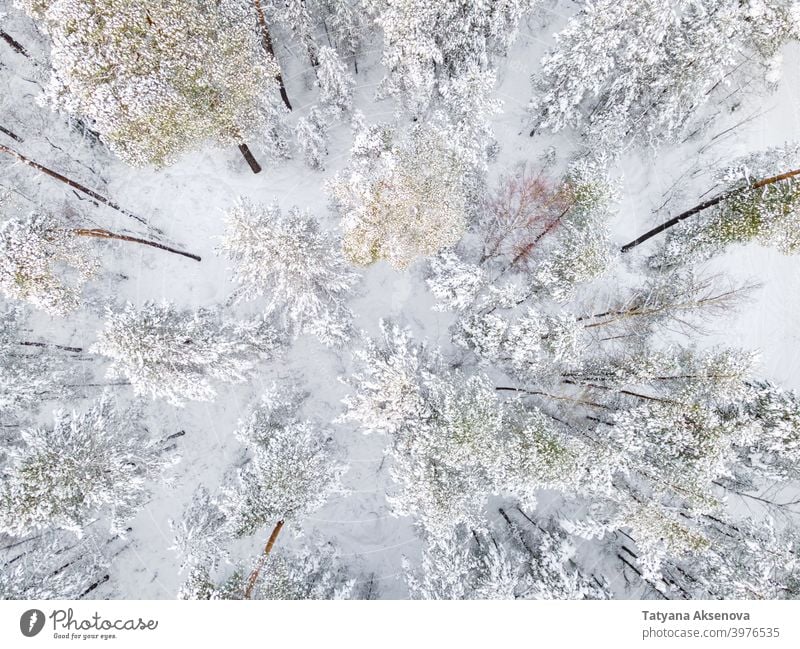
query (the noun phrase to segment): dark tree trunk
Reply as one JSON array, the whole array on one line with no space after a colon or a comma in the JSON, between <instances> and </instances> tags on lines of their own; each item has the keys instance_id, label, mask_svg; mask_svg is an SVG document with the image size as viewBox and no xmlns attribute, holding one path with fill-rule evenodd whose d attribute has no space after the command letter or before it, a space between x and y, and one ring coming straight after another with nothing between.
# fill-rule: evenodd
<instances>
[{"instance_id":1,"label":"dark tree trunk","mask_svg":"<svg viewBox=\"0 0 800 649\"><path fill-rule=\"evenodd\" d=\"M133 242L149 246L189 258L201 262L201 257L197 255L179 250L159 243L131 236L113 233L103 229L76 229L72 231L76 236L80 236L115 240Z\"/></svg>"},{"instance_id":2,"label":"dark tree trunk","mask_svg":"<svg viewBox=\"0 0 800 649\"><path fill-rule=\"evenodd\" d=\"M17 41L3 30L0 30L0 38L4 41L13 49L18 53L24 56L29 58L29 54L25 48Z\"/></svg>"},{"instance_id":3,"label":"dark tree trunk","mask_svg":"<svg viewBox=\"0 0 800 649\"><path fill-rule=\"evenodd\" d=\"M263 552L260 556L256 566L249 576L248 583L244 595L244 599L250 599L254 588L258 580L261 571L271 551L284 524L284 520L280 520L275 526L266 544Z\"/></svg>"},{"instance_id":4,"label":"dark tree trunk","mask_svg":"<svg viewBox=\"0 0 800 649\"><path fill-rule=\"evenodd\" d=\"M622 247L620 252L625 253L680 222L722 202L735 195L756 189L800 175L800 168L779 175L760 180L748 186L735 189L703 202L655 227Z\"/></svg>"},{"instance_id":5,"label":"dark tree trunk","mask_svg":"<svg viewBox=\"0 0 800 649\"><path fill-rule=\"evenodd\" d=\"M44 348L48 347L76 353L83 351L84 348L61 345L53 343L40 342L28 341L22 341L18 343L23 346L28 346Z\"/></svg>"},{"instance_id":6,"label":"dark tree trunk","mask_svg":"<svg viewBox=\"0 0 800 649\"><path fill-rule=\"evenodd\" d=\"M24 142L23 138L15 134L15 133L4 127L0 126L0 131L17 142L22 143Z\"/></svg>"},{"instance_id":7,"label":"dark tree trunk","mask_svg":"<svg viewBox=\"0 0 800 649\"><path fill-rule=\"evenodd\" d=\"M253 173L256 174L260 173L262 169L260 165L255 158L249 148L245 143L242 143L237 146L250 167Z\"/></svg>"},{"instance_id":8,"label":"dark tree trunk","mask_svg":"<svg viewBox=\"0 0 800 649\"><path fill-rule=\"evenodd\" d=\"M280 69L277 59L275 55L271 37L269 31L264 12L260 0L253 0L254 6L256 10L259 25L261 29L261 37L262 49L273 58ZM287 109L292 111L292 106L288 97L281 72L278 72L275 78L279 85L281 97Z\"/></svg>"}]
</instances>

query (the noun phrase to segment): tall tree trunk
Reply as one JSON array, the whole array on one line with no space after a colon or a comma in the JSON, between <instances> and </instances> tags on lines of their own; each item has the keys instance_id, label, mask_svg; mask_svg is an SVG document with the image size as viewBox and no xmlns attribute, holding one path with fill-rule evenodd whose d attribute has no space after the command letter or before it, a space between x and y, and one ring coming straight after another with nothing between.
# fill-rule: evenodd
<instances>
[{"instance_id":1,"label":"tall tree trunk","mask_svg":"<svg viewBox=\"0 0 800 649\"><path fill-rule=\"evenodd\" d=\"M252 171L256 174L260 173L262 169L260 165L255 158L249 148L245 143L242 143L237 146L250 167Z\"/></svg>"},{"instance_id":2,"label":"tall tree trunk","mask_svg":"<svg viewBox=\"0 0 800 649\"><path fill-rule=\"evenodd\" d=\"M275 78L279 84L280 94L283 101L288 110L292 111L292 106L289 100L284 83L279 64L275 55L271 37L269 31L264 12L260 0L252 0L256 11L259 25L261 29L261 39L262 47L268 55L274 59L279 71Z\"/></svg>"},{"instance_id":3,"label":"tall tree trunk","mask_svg":"<svg viewBox=\"0 0 800 649\"><path fill-rule=\"evenodd\" d=\"M0 144L0 153L5 153L15 158L26 165L73 188L78 191L87 195L97 201L135 220L160 234L164 233L157 228L148 224L146 220L126 210L111 200L75 181L30 159L13 149L4 145Z\"/></svg>"},{"instance_id":4,"label":"tall tree trunk","mask_svg":"<svg viewBox=\"0 0 800 649\"><path fill-rule=\"evenodd\" d=\"M262 554L260 556L256 566L249 576L248 583L244 595L244 599L250 599L254 588L258 580L261 571L271 551L284 524L284 520L280 520L275 526L266 544Z\"/></svg>"},{"instance_id":5,"label":"tall tree trunk","mask_svg":"<svg viewBox=\"0 0 800 649\"><path fill-rule=\"evenodd\" d=\"M115 240L139 243L145 245L186 257L201 262L201 257L191 253L186 252L152 241L131 236L113 233L107 230L101 229L84 229L80 228L72 231L76 236L80 236Z\"/></svg>"},{"instance_id":6,"label":"tall tree trunk","mask_svg":"<svg viewBox=\"0 0 800 649\"><path fill-rule=\"evenodd\" d=\"M620 252L625 253L682 221L722 202L738 194L756 189L800 175L800 168L775 176L760 180L750 185L725 192L712 199L707 200L655 227L622 247Z\"/></svg>"}]
</instances>

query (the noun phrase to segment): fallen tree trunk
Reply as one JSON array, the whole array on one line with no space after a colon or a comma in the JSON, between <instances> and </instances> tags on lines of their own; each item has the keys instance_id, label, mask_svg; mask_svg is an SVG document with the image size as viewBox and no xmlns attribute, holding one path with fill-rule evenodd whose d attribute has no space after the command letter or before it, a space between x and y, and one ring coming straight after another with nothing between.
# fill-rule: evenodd
<instances>
[{"instance_id":1,"label":"fallen tree trunk","mask_svg":"<svg viewBox=\"0 0 800 649\"><path fill-rule=\"evenodd\" d=\"M175 254L183 256L201 262L200 256L173 248L160 243L140 238L127 235L118 234L102 229L76 229L72 232L77 236L91 237L131 242L133 242L149 246Z\"/></svg>"},{"instance_id":2,"label":"fallen tree trunk","mask_svg":"<svg viewBox=\"0 0 800 649\"><path fill-rule=\"evenodd\" d=\"M42 173L63 183L105 205L135 220L156 232L163 234L161 230L149 225L145 219L126 210L106 197L63 175L30 159L13 149L4 145L0 144L0 153L5 153L15 158L26 165Z\"/></svg>"},{"instance_id":3,"label":"fallen tree trunk","mask_svg":"<svg viewBox=\"0 0 800 649\"><path fill-rule=\"evenodd\" d=\"M756 189L800 175L800 168L758 181L750 185L725 192L716 197L703 202L655 227L622 247L620 252L625 253L682 221L722 202L735 195Z\"/></svg>"}]
</instances>

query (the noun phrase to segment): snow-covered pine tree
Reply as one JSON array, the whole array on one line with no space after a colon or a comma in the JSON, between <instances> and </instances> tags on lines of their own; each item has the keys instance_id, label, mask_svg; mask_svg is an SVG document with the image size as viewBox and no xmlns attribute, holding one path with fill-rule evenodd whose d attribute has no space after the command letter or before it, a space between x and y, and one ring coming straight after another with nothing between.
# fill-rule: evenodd
<instances>
[{"instance_id":1,"label":"snow-covered pine tree","mask_svg":"<svg viewBox=\"0 0 800 649\"><path fill-rule=\"evenodd\" d=\"M500 2L473 2L466 0L433 3L422 0L365 0L365 7L383 33L383 47L382 62L388 73L379 90L379 96L398 96L407 110L415 117L421 117L437 97L442 85L473 68L488 70L495 56L504 54L516 36L519 22L527 11L535 4L535 0L504 0Z\"/></svg>"},{"instance_id":2,"label":"snow-covered pine tree","mask_svg":"<svg viewBox=\"0 0 800 649\"><path fill-rule=\"evenodd\" d=\"M567 489L581 491L585 477L590 475L588 448L577 440L569 439L553 420L533 408L522 411L515 402L499 400L494 384L483 376L472 376L447 368L439 352L414 343L408 331L385 321L381 325L383 337L379 342L367 340L364 348L357 353L359 368L352 378L346 379L356 390L345 399L346 410L342 420L358 422L367 432L380 432L391 436L392 474L398 489L390 498L394 513L414 516L424 532L431 537L446 537L457 525L480 526L482 510L491 494L511 494L531 506L535 503L537 491L543 489Z\"/></svg>"},{"instance_id":3,"label":"snow-covered pine tree","mask_svg":"<svg viewBox=\"0 0 800 649\"><path fill-rule=\"evenodd\" d=\"M367 17L362 8L361 0L319 0L319 4L323 13L322 19L327 35L333 42L337 50L343 54L348 61L352 61L354 72L358 75L358 58L361 53L362 44L368 33L366 25Z\"/></svg>"},{"instance_id":4,"label":"snow-covered pine tree","mask_svg":"<svg viewBox=\"0 0 800 649\"><path fill-rule=\"evenodd\" d=\"M162 166L173 162L179 155L210 142L225 146L238 144L246 156L252 157L243 140L252 133L267 133L271 155L285 156L286 144L281 134L283 106L279 104L276 77L280 72L274 60L263 52L246 3L203 0L132 0L123 4L110 0L40 2L33 0L19 1L50 35L53 73L44 98L54 107L90 120L108 146L129 164ZM259 168L254 159L248 160L255 171Z\"/></svg>"},{"instance_id":5,"label":"snow-covered pine tree","mask_svg":"<svg viewBox=\"0 0 800 649\"><path fill-rule=\"evenodd\" d=\"M288 522L294 523L323 505L333 494L342 492L340 479L347 467L337 459L337 450L327 430L321 429L312 421L298 419L298 412L306 396L293 389L279 389L274 386L263 395L260 402L246 419L242 421L235 435L253 452L250 461L237 471L235 478L227 485L219 506L225 513L231 533L236 537L251 535L266 526L274 526L254 569L249 576L244 596L250 598L282 528Z\"/></svg>"},{"instance_id":6,"label":"snow-covered pine tree","mask_svg":"<svg viewBox=\"0 0 800 649\"><path fill-rule=\"evenodd\" d=\"M182 586L178 596L182 599L219 600L257 599L262 600L321 600L348 599L353 597L355 582L342 562L336 549L330 544L314 537L300 548L292 551L277 548L264 562L262 580L247 594L248 583L244 569L239 567L231 575L218 579L203 566L196 567Z\"/></svg>"},{"instance_id":7,"label":"snow-covered pine tree","mask_svg":"<svg viewBox=\"0 0 800 649\"><path fill-rule=\"evenodd\" d=\"M575 549L564 531L551 526L531 525L531 529L525 529L501 508L500 517L507 525L506 531L494 526L479 530L458 527L449 536L425 539L421 563L415 568L404 558L404 570L411 597L417 599L601 599L609 597L608 590L581 571L574 561Z\"/></svg>"},{"instance_id":8,"label":"snow-covered pine tree","mask_svg":"<svg viewBox=\"0 0 800 649\"><path fill-rule=\"evenodd\" d=\"M108 310L104 327L90 351L103 355L111 361L107 376L128 379L137 394L166 399L171 404L181 406L188 400L212 401L216 394L215 382L236 383L246 381L260 360L268 358L282 345L280 338L271 324L265 319L238 322L224 319L219 311L206 309L186 310L169 303L146 302L140 308L129 302L120 311Z\"/></svg>"},{"instance_id":9,"label":"snow-covered pine tree","mask_svg":"<svg viewBox=\"0 0 800 649\"><path fill-rule=\"evenodd\" d=\"M88 243L78 238L58 219L50 213L41 211L18 213L11 204L10 199L0 196L0 209L11 212L0 227L0 288L6 297L25 301L54 315L65 315L81 305L83 286L99 271L99 262L90 249Z\"/></svg>"},{"instance_id":10,"label":"snow-covered pine tree","mask_svg":"<svg viewBox=\"0 0 800 649\"><path fill-rule=\"evenodd\" d=\"M708 546L681 559L666 560L663 569L666 591L677 596L695 599L753 599L760 600L797 599L800 594L800 539L794 527L790 525L781 530L771 517L761 521L708 519L705 529L710 539Z\"/></svg>"},{"instance_id":11,"label":"snow-covered pine tree","mask_svg":"<svg viewBox=\"0 0 800 649\"><path fill-rule=\"evenodd\" d=\"M270 555L263 569L264 576L254 590L252 598L260 600L335 600L350 599L353 595L355 581L348 572L335 548L329 543L322 542L318 539L313 539L294 552L282 550Z\"/></svg>"},{"instance_id":12,"label":"snow-covered pine tree","mask_svg":"<svg viewBox=\"0 0 800 649\"><path fill-rule=\"evenodd\" d=\"M657 144L676 140L701 106L714 98L714 91L745 79L774 84L778 77L782 45L800 36L796 0L679 0L675 2L658 2L654 0L590 0L556 37L556 45L542 62L542 73L534 78L535 95L530 108L535 129L557 131L567 127L578 128L592 149L614 154L632 143Z\"/></svg>"},{"instance_id":13,"label":"snow-covered pine tree","mask_svg":"<svg viewBox=\"0 0 800 649\"><path fill-rule=\"evenodd\" d=\"M269 13L274 20L285 28L293 37L292 42L303 47L309 64L316 69L320 65L319 56L319 46L315 37L316 26L321 20L319 4L316 0L274 0L268 4Z\"/></svg>"},{"instance_id":14,"label":"snow-covered pine tree","mask_svg":"<svg viewBox=\"0 0 800 649\"><path fill-rule=\"evenodd\" d=\"M746 444L739 448L740 462L736 476L737 480L747 480L752 488L757 482L764 479L775 482L793 481L800 478L800 398L795 391L785 390L770 381L747 381L745 396L739 401L736 416L742 426L754 426L755 430Z\"/></svg>"},{"instance_id":15,"label":"snow-covered pine tree","mask_svg":"<svg viewBox=\"0 0 800 649\"><path fill-rule=\"evenodd\" d=\"M520 521L516 518L511 518L507 512L500 510L500 514L508 526L508 544L526 558L526 565L518 590L518 597L526 599L561 600L606 599L611 595L609 589L594 577L586 574L576 561L576 549L574 541L558 526L550 522L544 524L531 520L526 514L522 514L526 521ZM523 523L531 523L525 530Z\"/></svg>"},{"instance_id":16,"label":"snow-covered pine tree","mask_svg":"<svg viewBox=\"0 0 800 649\"><path fill-rule=\"evenodd\" d=\"M316 72L320 105L327 110L334 113L351 111L355 82L334 48L324 46L319 50L318 57L319 63Z\"/></svg>"},{"instance_id":17,"label":"snow-covered pine tree","mask_svg":"<svg viewBox=\"0 0 800 649\"><path fill-rule=\"evenodd\" d=\"M311 169L324 170L324 160L328 154L328 139L329 119L326 115L325 111L314 105L309 111L309 115L298 119L295 129L297 142L307 164Z\"/></svg>"},{"instance_id":18,"label":"snow-covered pine tree","mask_svg":"<svg viewBox=\"0 0 800 649\"><path fill-rule=\"evenodd\" d=\"M248 536L269 524L273 525L279 521L296 521L322 506L332 495L341 491L340 478L347 467L337 459L337 450L327 430L321 429L311 421L299 419L297 414L306 395L288 389L282 390L273 386L264 395L252 412L241 423L235 434L252 453L250 461L241 468L226 489L220 505L235 536Z\"/></svg>"},{"instance_id":19,"label":"snow-covered pine tree","mask_svg":"<svg viewBox=\"0 0 800 649\"><path fill-rule=\"evenodd\" d=\"M124 525L142 505L148 493L147 481L161 476L162 472L172 461L161 452L156 442L150 439L136 412L120 410L114 403L111 393L106 393L84 413L56 411L53 426L25 428L21 434L21 445L9 449L4 479L0 487L0 530L14 536L23 536L32 532L53 527L71 531L80 536L83 529L97 517L107 518L111 532L124 532Z\"/></svg>"},{"instance_id":20,"label":"snow-covered pine tree","mask_svg":"<svg viewBox=\"0 0 800 649\"><path fill-rule=\"evenodd\" d=\"M507 548L490 535L468 532L458 527L448 537L427 539L423 550L421 563L416 567L405 557L403 563L405 577L412 599L430 600L501 599L515 599L525 560L512 548Z\"/></svg>"},{"instance_id":21,"label":"snow-covered pine tree","mask_svg":"<svg viewBox=\"0 0 800 649\"><path fill-rule=\"evenodd\" d=\"M328 189L342 217L344 255L354 263L365 266L384 258L396 268L405 268L417 257L431 254L458 241L467 226L466 203L470 160L453 139L451 125L443 118L416 125L402 136L387 127L366 125L361 114L354 119L355 138L349 166L328 183Z\"/></svg>"},{"instance_id":22,"label":"snow-covered pine tree","mask_svg":"<svg viewBox=\"0 0 800 649\"><path fill-rule=\"evenodd\" d=\"M350 335L352 315L346 304L359 277L348 268L340 254L335 238L321 230L317 221L294 206L284 215L277 204L262 207L241 199L228 213L226 233L222 241L221 250L233 264L234 280L238 283L237 298L246 300L267 297L266 313L280 319L285 327L295 335L310 333L328 345L341 345Z\"/></svg>"},{"instance_id":23,"label":"snow-covered pine tree","mask_svg":"<svg viewBox=\"0 0 800 649\"><path fill-rule=\"evenodd\" d=\"M191 582L191 573L199 568L211 571L227 556L225 545L231 536L226 517L216 500L212 499L207 489L201 485L194 493L190 504L179 521L170 521L170 526L174 536L174 543L172 547L178 554L181 560L181 569L189 568Z\"/></svg>"}]
</instances>

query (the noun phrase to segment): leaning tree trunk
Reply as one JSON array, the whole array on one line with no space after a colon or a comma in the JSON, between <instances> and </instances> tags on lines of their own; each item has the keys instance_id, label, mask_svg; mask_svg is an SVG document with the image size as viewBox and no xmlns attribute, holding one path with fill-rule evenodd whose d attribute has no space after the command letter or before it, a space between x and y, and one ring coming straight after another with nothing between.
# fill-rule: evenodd
<instances>
[{"instance_id":1,"label":"leaning tree trunk","mask_svg":"<svg viewBox=\"0 0 800 649\"><path fill-rule=\"evenodd\" d=\"M778 175L760 180L750 185L725 192L716 197L703 202L655 227L622 247L620 252L625 253L664 231L685 220L738 194L756 189L800 175L800 168Z\"/></svg>"},{"instance_id":2,"label":"leaning tree trunk","mask_svg":"<svg viewBox=\"0 0 800 649\"><path fill-rule=\"evenodd\" d=\"M244 593L244 599L250 599L261 572L281 530L284 524L284 520L280 520L275 526L266 544L262 554L260 556L256 566L249 576L248 583Z\"/></svg>"},{"instance_id":3,"label":"leaning tree trunk","mask_svg":"<svg viewBox=\"0 0 800 649\"><path fill-rule=\"evenodd\" d=\"M192 253L185 252L153 241L127 235L118 234L102 229L86 229L80 228L72 231L76 236L80 236L115 240L139 243L145 245L186 257L201 262L201 257Z\"/></svg>"},{"instance_id":4,"label":"leaning tree trunk","mask_svg":"<svg viewBox=\"0 0 800 649\"><path fill-rule=\"evenodd\" d=\"M259 25L261 29L261 39L262 47L268 55L272 57L278 67L279 71L276 75L275 78L279 85L280 93L282 99L288 110L292 111L292 106L289 100L288 96L278 62L275 55L271 37L269 31L264 12L260 0L252 0L257 14Z\"/></svg>"},{"instance_id":5,"label":"leaning tree trunk","mask_svg":"<svg viewBox=\"0 0 800 649\"><path fill-rule=\"evenodd\" d=\"M4 145L0 144L0 153L7 153L26 165L44 174L57 180L107 206L141 223L159 234L163 234L162 231L148 224L146 220L126 210L111 200L75 181L30 159L13 149Z\"/></svg>"}]
</instances>

